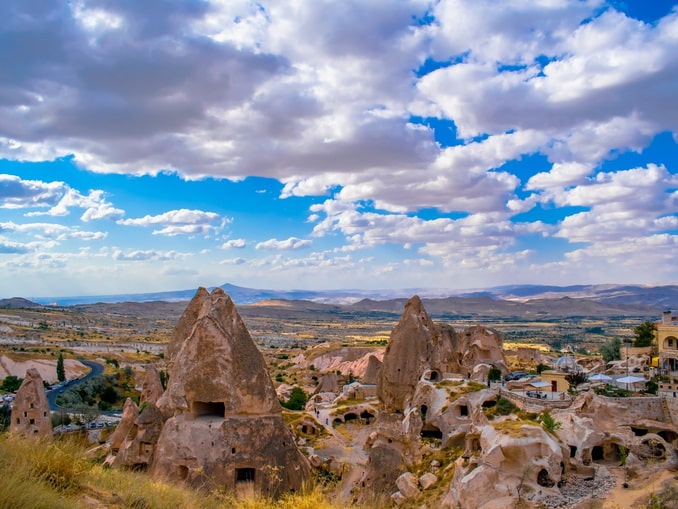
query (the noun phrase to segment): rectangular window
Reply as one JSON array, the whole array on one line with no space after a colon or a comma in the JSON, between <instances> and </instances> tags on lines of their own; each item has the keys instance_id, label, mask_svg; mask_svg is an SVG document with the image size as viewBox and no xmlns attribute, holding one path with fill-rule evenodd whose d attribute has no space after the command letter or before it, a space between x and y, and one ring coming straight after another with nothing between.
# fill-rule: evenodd
<instances>
[{"instance_id":1,"label":"rectangular window","mask_svg":"<svg viewBox=\"0 0 678 509\"><path fill-rule=\"evenodd\" d=\"M249 482L254 482L255 478L255 468L236 468L236 483Z\"/></svg>"}]
</instances>

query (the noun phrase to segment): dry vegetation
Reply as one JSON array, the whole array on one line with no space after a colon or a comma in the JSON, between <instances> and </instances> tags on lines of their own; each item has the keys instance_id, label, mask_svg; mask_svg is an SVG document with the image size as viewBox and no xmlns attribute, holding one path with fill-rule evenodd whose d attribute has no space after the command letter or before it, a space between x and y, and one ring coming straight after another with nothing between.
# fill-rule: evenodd
<instances>
[{"instance_id":1,"label":"dry vegetation","mask_svg":"<svg viewBox=\"0 0 678 509\"><path fill-rule=\"evenodd\" d=\"M231 493L217 492L203 493L177 485L154 481L145 473L106 469L102 468L99 461L84 459L85 446L75 440L49 440L38 442L4 434L0 438L0 509L19 509L50 508L61 509L90 507L164 509L168 508L181 509L236 509L337 509L341 507L329 501L319 487L311 486L304 493L287 495L276 501L253 496L245 499L236 499Z\"/></svg>"}]
</instances>

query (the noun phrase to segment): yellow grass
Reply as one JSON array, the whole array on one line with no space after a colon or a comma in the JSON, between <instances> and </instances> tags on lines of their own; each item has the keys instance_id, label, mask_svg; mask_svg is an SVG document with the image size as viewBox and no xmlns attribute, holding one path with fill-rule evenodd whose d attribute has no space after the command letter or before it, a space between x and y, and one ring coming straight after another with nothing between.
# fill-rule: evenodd
<instances>
[{"instance_id":1,"label":"yellow grass","mask_svg":"<svg viewBox=\"0 0 678 509\"><path fill-rule=\"evenodd\" d=\"M344 505L332 501L318 488L311 487L303 493L287 494L278 500L272 500L257 495L241 500L222 492L203 493L178 485L172 485L156 481L144 473L106 469L99 464L84 459L85 446L74 440L32 440L4 433L0 435L0 509L64 509L88 507L163 509L338 509Z\"/></svg>"}]
</instances>

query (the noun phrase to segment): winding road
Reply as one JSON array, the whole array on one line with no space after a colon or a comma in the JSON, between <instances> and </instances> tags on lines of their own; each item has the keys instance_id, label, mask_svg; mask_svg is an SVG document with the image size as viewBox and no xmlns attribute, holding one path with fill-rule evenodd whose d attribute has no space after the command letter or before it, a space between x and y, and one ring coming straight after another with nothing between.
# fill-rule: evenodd
<instances>
[{"instance_id":1,"label":"winding road","mask_svg":"<svg viewBox=\"0 0 678 509\"><path fill-rule=\"evenodd\" d=\"M61 410L60 406L56 404L56 399L58 395L69 390L82 383L86 382L86 381L103 373L104 367L102 364L96 362L84 360L80 360L81 363L89 367L91 371L88 374L81 378L69 380L65 385L46 392L49 406L51 411L56 411Z\"/></svg>"}]
</instances>

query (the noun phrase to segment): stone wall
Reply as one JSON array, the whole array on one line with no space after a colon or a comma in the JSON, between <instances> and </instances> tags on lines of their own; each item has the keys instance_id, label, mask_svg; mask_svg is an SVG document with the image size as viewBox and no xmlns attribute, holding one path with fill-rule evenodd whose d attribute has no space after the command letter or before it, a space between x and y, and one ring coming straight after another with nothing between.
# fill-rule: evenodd
<instances>
[{"instance_id":1,"label":"stone wall","mask_svg":"<svg viewBox=\"0 0 678 509\"><path fill-rule=\"evenodd\" d=\"M671 395L663 395L664 410L670 415L665 416L674 424L678 425L678 397Z\"/></svg>"},{"instance_id":2,"label":"stone wall","mask_svg":"<svg viewBox=\"0 0 678 509\"><path fill-rule=\"evenodd\" d=\"M613 402L625 408L623 419L626 422L632 422L644 419L649 419L661 421L665 420L665 413L662 407L661 397L635 397L613 398L601 396L599 397Z\"/></svg>"}]
</instances>

